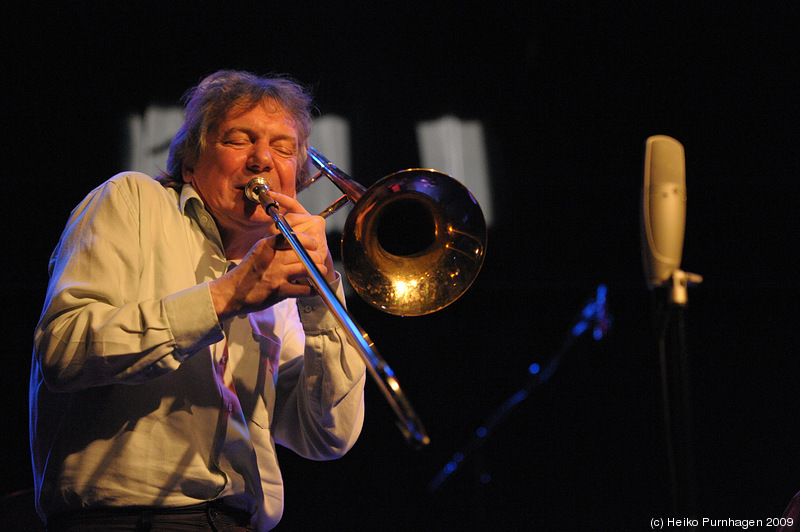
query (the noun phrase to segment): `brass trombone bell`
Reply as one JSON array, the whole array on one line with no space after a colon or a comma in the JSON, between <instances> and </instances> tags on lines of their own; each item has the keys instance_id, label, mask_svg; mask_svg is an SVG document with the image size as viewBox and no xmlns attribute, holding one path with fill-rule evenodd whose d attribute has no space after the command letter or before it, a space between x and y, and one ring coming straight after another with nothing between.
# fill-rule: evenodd
<instances>
[{"instance_id":1,"label":"brass trombone bell","mask_svg":"<svg viewBox=\"0 0 800 532\"><path fill-rule=\"evenodd\" d=\"M309 159L320 171L311 178L311 182L324 174L345 194L321 214L327 216L348 202L355 204L345 222L341 242L344 269L350 283L361 298L377 309L394 315L419 316L438 311L455 301L470 287L482 267L487 243L487 228L481 208L469 190L450 176L431 169L408 169L386 176L367 189L356 182L313 148L309 148Z\"/></svg>"}]
</instances>

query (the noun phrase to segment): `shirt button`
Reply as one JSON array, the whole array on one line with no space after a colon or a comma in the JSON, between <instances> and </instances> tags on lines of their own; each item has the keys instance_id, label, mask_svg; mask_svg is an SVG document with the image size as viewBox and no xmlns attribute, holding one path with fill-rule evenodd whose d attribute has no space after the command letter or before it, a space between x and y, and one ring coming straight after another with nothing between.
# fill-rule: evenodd
<instances>
[{"instance_id":1,"label":"shirt button","mask_svg":"<svg viewBox=\"0 0 800 532\"><path fill-rule=\"evenodd\" d=\"M309 305L306 305L303 310L306 313L310 313L313 311L313 307Z\"/></svg>"}]
</instances>

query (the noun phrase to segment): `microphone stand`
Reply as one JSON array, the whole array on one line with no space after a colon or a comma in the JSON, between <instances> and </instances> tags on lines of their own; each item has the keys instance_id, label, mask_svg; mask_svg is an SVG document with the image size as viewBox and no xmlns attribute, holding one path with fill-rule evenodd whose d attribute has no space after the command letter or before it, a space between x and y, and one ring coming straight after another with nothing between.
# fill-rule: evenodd
<instances>
[{"instance_id":1,"label":"microphone stand","mask_svg":"<svg viewBox=\"0 0 800 532\"><path fill-rule=\"evenodd\" d=\"M522 388L507 399L476 429L463 450L456 452L453 457L429 483L427 488L430 493L438 491L447 480L476 452L487 442L492 432L514 407L526 399L535 388L548 381L558 368L563 358L579 339L590 334L596 340L601 340L607 333L613 319L607 312L606 296L607 290L606 285L599 285L595 294L578 315L570 331L557 352L543 369L539 364L533 363L529 368L529 378Z\"/></svg>"},{"instance_id":2,"label":"microphone stand","mask_svg":"<svg viewBox=\"0 0 800 532\"><path fill-rule=\"evenodd\" d=\"M689 360L686 342L686 310L688 302L688 285L703 282L700 275L676 270L669 279L670 284L656 289L654 293L655 312L654 316L659 360L668 474L670 481L670 498L673 515L696 516L697 493L692 439L693 429L693 419L690 388Z\"/></svg>"}]
</instances>

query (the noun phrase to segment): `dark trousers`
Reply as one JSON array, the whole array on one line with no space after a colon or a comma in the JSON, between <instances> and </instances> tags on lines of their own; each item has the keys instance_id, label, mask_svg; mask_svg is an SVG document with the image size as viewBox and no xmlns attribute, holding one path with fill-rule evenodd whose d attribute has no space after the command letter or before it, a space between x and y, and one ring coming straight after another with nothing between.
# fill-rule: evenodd
<instances>
[{"instance_id":1,"label":"dark trousers","mask_svg":"<svg viewBox=\"0 0 800 532\"><path fill-rule=\"evenodd\" d=\"M89 509L66 514L55 515L48 518L46 529L49 532L188 532L194 531L245 532L254 530L250 525L250 516L247 512L230 507L215 501L191 506L172 508L113 508Z\"/></svg>"}]
</instances>

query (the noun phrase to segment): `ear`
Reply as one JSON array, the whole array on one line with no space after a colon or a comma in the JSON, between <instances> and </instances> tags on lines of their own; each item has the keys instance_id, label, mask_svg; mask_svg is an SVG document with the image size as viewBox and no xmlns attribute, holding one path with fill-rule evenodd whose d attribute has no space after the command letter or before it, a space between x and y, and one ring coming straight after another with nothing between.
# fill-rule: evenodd
<instances>
[{"instance_id":1,"label":"ear","mask_svg":"<svg viewBox=\"0 0 800 532\"><path fill-rule=\"evenodd\" d=\"M193 168L194 164L188 160L183 162L181 169L183 181L186 183L191 183L194 172Z\"/></svg>"}]
</instances>

